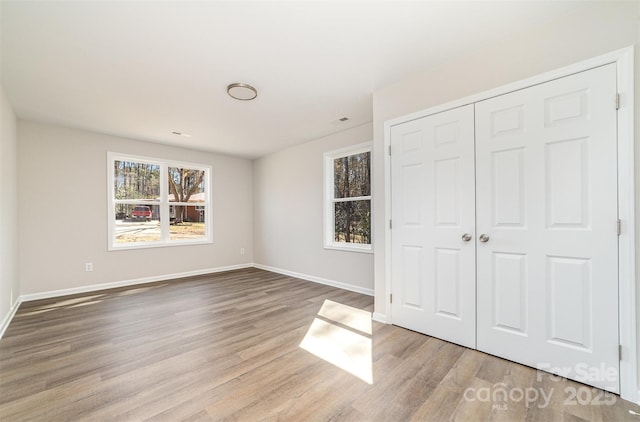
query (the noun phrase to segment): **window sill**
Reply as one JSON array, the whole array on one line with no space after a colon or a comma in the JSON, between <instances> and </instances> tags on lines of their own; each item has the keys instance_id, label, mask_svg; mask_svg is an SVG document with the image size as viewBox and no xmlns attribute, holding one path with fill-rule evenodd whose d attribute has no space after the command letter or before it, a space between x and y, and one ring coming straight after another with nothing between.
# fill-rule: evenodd
<instances>
[{"instance_id":1,"label":"window sill","mask_svg":"<svg viewBox=\"0 0 640 422\"><path fill-rule=\"evenodd\" d=\"M132 250L141 249L149 249L167 247L183 246L192 245L200 245L211 244L214 242L208 238L204 240L192 241L180 241L178 240L170 242L146 242L122 244L117 246L109 245L108 251Z\"/></svg>"},{"instance_id":2,"label":"window sill","mask_svg":"<svg viewBox=\"0 0 640 422\"><path fill-rule=\"evenodd\" d=\"M349 245L349 246L342 244L330 244L324 246L324 249L351 252L363 253L368 254L372 254L374 253L372 245L360 246L353 246Z\"/></svg>"}]
</instances>

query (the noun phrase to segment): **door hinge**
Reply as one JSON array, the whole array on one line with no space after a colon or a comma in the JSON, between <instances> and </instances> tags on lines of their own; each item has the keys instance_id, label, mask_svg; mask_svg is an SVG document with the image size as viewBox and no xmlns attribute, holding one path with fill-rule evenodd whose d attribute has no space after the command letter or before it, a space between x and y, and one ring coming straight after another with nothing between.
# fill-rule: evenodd
<instances>
[{"instance_id":1,"label":"door hinge","mask_svg":"<svg viewBox=\"0 0 640 422\"><path fill-rule=\"evenodd\" d=\"M390 294L390 303L393 303L393 296L394 295Z\"/></svg>"},{"instance_id":2,"label":"door hinge","mask_svg":"<svg viewBox=\"0 0 640 422\"><path fill-rule=\"evenodd\" d=\"M621 344L619 344L618 351L619 357L619 361L622 361L622 348L623 348Z\"/></svg>"},{"instance_id":3,"label":"door hinge","mask_svg":"<svg viewBox=\"0 0 640 422\"><path fill-rule=\"evenodd\" d=\"M616 110L619 110L620 106L620 95L621 94L617 93L616 94L615 102Z\"/></svg>"},{"instance_id":4,"label":"door hinge","mask_svg":"<svg viewBox=\"0 0 640 422\"><path fill-rule=\"evenodd\" d=\"M392 151L391 146L390 144L388 147L388 155L390 156L392 155Z\"/></svg>"},{"instance_id":5,"label":"door hinge","mask_svg":"<svg viewBox=\"0 0 640 422\"><path fill-rule=\"evenodd\" d=\"M392 221L390 218L389 223L389 229L392 229Z\"/></svg>"},{"instance_id":6,"label":"door hinge","mask_svg":"<svg viewBox=\"0 0 640 422\"><path fill-rule=\"evenodd\" d=\"M617 221L617 235L620 236L621 234L621 221L619 218Z\"/></svg>"}]
</instances>

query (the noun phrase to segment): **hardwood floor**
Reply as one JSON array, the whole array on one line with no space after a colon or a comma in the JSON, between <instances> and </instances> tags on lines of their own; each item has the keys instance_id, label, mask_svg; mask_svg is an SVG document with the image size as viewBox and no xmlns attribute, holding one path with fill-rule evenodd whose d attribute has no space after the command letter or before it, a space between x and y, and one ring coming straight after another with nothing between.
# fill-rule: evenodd
<instances>
[{"instance_id":1,"label":"hardwood floor","mask_svg":"<svg viewBox=\"0 0 640 422\"><path fill-rule=\"evenodd\" d=\"M0 421L205 421L209 420L268 421L394 421L415 420L640 421L627 410L640 412L640 408L615 396L603 396L601 392L571 381L557 380L526 367L394 326L369 321L374 299L370 297L256 269L250 269L27 303L23 303L0 343ZM580 394L572 404L572 389Z\"/></svg>"}]
</instances>

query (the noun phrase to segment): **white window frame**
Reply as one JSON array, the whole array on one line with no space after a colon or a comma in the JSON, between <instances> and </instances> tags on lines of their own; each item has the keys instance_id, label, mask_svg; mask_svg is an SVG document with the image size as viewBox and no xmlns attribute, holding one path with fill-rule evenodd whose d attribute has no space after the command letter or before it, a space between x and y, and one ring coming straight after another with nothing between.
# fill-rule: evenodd
<instances>
[{"instance_id":1,"label":"white window frame","mask_svg":"<svg viewBox=\"0 0 640 422\"><path fill-rule=\"evenodd\" d=\"M372 155L372 141L359 144L331 151L324 153L324 248L328 249L357 252L366 253L373 253L373 208L372 191L373 185L370 180L370 195L368 196L335 199L334 182L334 160L336 159L358 154L368 152ZM371 244L348 243L335 241L335 209L334 204L337 202L358 201L361 200L369 200L371 205L370 207L372 215L370 233ZM372 158L369 165L373 164Z\"/></svg>"},{"instance_id":2,"label":"white window frame","mask_svg":"<svg viewBox=\"0 0 640 422\"><path fill-rule=\"evenodd\" d=\"M108 152L107 156L108 204L108 251L154 248L159 247L191 245L213 243L212 230L213 226L211 200L211 179L212 167L208 165L185 162L175 160L124 154L112 152ZM158 165L160 169L160 200L115 200L114 187L114 166L116 161L131 161ZM116 203L124 203L122 202L140 205L159 206L161 229L161 239L158 241L115 243L115 224L116 220L115 209ZM169 202L169 189L167 181L161 182L168 173L169 167L186 168L205 171L204 181L205 185L205 203L196 203ZM170 206L194 206L204 206L205 214L205 234L204 238L192 240L170 240Z\"/></svg>"}]
</instances>

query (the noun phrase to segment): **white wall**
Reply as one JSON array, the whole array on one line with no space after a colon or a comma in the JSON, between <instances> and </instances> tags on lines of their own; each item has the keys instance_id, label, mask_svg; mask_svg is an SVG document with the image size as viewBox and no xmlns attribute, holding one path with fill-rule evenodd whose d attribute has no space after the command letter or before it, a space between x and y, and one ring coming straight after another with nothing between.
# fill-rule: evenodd
<instances>
[{"instance_id":1,"label":"white wall","mask_svg":"<svg viewBox=\"0 0 640 422\"><path fill-rule=\"evenodd\" d=\"M372 124L367 124L300 145L257 159L254 163L254 191L255 219L254 228L255 262L260 265L346 284L361 290L373 291L373 254L323 249L323 156L325 152L370 141L372 137Z\"/></svg>"},{"instance_id":2,"label":"white wall","mask_svg":"<svg viewBox=\"0 0 640 422\"><path fill-rule=\"evenodd\" d=\"M253 224L252 161L105 135L40 123L18 120L19 155L19 239L20 245L19 268L21 291L23 295L152 277L252 263ZM166 247L136 250L107 251L107 155L109 151L207 164L212 165L213 244ZM84 262L93 262L94 272L84 272ZM246 249L245 255L239 255L242 247Z\"/></svg>"},{"instance_id":3,"label":"white wall","mask_svg":"<svg viewBox=\"0 0 640 422\"><path fill-rule=\"evenodd\" d=\"M0 87L0 334L10 314L20 295L20 288L18 274L18 215L17 210L18 206L17 185L17 150L16 117L14 112L4 93L4 89Z\"/></svg>"},{"instance_id":4,"label":"white wall","mask_svg":"<svg viewBox=\"0 0 640 422\"><path fill-rule=\"evenodd\" d=\"M379 193L384 192L384 121L448 102L571 64L631 45L637 45L640 40L639 18L640 14L639 1L626 2L604 2L585 12L569 16L527 33L515 34L498 45L493 45L471 55L462 57L441 67L374 92L374 190ZM375 311L381 318L386 315L388 294L385 284L386 257L384 251L385 236L384 213L385 208L384 197L380 194L374 204L374 238L376 243L375 268ZM637 240L640 233L640 178L638 174L640 163L638 108L640 80L636 80L636 189L636 216ZM636 75L638 75L640 52L636 48ZM640 303L640 285L638 288L638 303ZM640 265L640 254L638 254L636 263Z\"/></svg>"}]
</instances>

